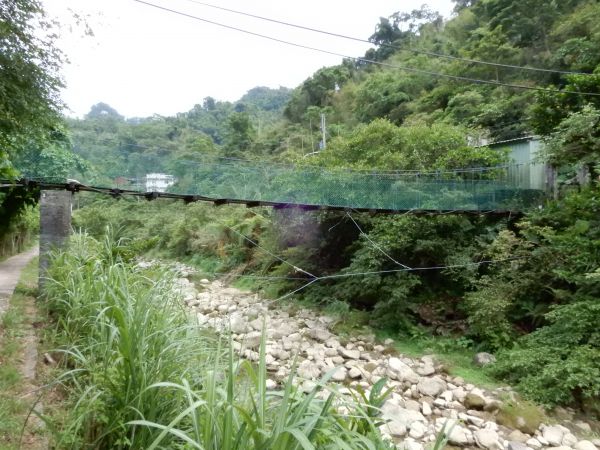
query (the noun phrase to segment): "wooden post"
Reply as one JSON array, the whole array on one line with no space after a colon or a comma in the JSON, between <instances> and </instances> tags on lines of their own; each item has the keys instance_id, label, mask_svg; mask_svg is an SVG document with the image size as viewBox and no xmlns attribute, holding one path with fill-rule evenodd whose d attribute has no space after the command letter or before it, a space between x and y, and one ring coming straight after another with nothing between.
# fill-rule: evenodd
<instances>
[{"instance_id":1,"label":"wooden post","mask_svg":"<svg viewBox=\"0 0 600 450\"><path fill-rule=\"evenodd\" d=\"M72 193L68 191L64 191L42 190L40 200L40 233L39 286L42 290L49 263L49 253L52 249L60 247L64 245L71 231L71 219Z\"/></svg>"},{"instance_id":2,"label":"wooden post","mask_svg":"<svg viewBox=\"0 0 600 450\"><path fill-rule=\"evenodd\" d=\"M554 200L558 199L558 191L557 172L557 168L547 163L545 169L546 175L545 186L547 195L552 197Z\"/></svg>"}]
</instances>

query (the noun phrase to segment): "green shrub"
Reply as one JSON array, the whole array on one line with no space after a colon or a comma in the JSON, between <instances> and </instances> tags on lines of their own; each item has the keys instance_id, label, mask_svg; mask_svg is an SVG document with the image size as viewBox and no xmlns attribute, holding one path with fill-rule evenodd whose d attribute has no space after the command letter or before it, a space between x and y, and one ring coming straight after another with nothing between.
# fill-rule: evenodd
<instances>
[{"instance_id":1,"label":"green shrub","mask_svg":"<svg viewBox=\"0 0 600 450\"><path fill-rule=\"evenodd\" d=\"M489 283L510 284L505 294L510 303L502 313L514 325L520 325L520 331L533 331L518 339L514 348L504 349L498 356L498 361L492 372L516 384L531 398L549 405L562 404L583 404L600 400L600 333L597 328L600 321L600 279L596 275L600 262L600 192L597 186L578 193L572 193L560 201L520 222L521 237L514 247L517 253L525 251L528 260L518 264L504 264ZM484 298L482 290L478 295ZM504 319L499 313L499 321ZM478 333L485 338L486 333Z\"/></svg>"}]
</instances>

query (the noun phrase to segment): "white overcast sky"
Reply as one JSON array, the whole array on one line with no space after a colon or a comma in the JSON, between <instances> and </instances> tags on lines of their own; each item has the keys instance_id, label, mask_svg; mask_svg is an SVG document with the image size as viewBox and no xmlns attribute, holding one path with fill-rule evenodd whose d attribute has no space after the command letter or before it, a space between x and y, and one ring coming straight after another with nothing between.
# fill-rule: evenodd
<instances>
[{"instance_id":1,"label":"white overcast sky","mask_svg":"<svg viewBox=\"0 0 600 450\"><path fill-rule=\"evenodd\" d=\"M341 63L341 58L281 44L159 10L130 0L43 0L47 12L63 24L63 34L58 44L72 62L63 69L63 76L67 86L62 96L69 108L68 115L82 117L94 103L105 102L127 117L143 117L155 114L170 115L188 110L208 95L220 100L235 101L254 86L295 87L321 67ZM302 25L366 39L372 34L380 17L386 17L397 11L407 12L420 7L424 0L204 0L208 3ZM217 10L186 0L146 0L146 1L207 19L305 45L351 56L362 56L369 45L286 27ZM449 17L453 6L450 0L425 0L430 7ZM95 36L84 36L70 10L85 17Z\"/></svg>"}]
</instances>

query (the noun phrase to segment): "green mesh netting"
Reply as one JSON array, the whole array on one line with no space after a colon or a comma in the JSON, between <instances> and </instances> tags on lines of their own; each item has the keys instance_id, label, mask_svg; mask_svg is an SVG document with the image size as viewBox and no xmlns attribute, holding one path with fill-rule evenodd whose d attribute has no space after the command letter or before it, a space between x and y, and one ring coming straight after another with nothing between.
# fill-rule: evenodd
<instances>
[{"instance_id":1,"label":"green mesh netting","mask_svg":"<svg viewBox=\"0 0 600 450\"><path fill-rule=\"evenodd\" d=\"M133 153L126 161L117 157L111 174L73 173L69 177L91 186L136 190L142 192L158 191L188 195L198 195L212 198L372 209L401 210L464 210L477 211L500 210L520 210L540 201L543 192L530 186L527 179L527 166L513 165L491 168L473 168L450 171L428 172L405 171L391 172L324 169L312 166L293 166L219 158L205 158L200 161L167 160L161 157ZM24 177L40 179L34 167L20 168ZM47 180L57 181L52 177L41 177Z\"/></svg>"}]
</instances>

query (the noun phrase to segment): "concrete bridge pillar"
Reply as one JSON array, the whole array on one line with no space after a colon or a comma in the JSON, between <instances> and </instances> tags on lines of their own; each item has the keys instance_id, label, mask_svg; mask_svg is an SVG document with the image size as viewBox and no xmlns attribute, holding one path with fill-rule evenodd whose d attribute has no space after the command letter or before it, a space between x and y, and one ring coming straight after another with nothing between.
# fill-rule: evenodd
<instances>
[{"instance_id":1,"label":"concrete bridge pillar","mask_svg":"<svg viewBox=\"0 0 600 450\"><path fill-rule=\"evenodd\" d=\"M49 262L49 251L62 246L66 243L71 231L72 192L64 190L42 190L40 200L40 240L39 244L40 248L39 269L39 288L43 288L44 280Z\"/></svg>"}]
</instances>

